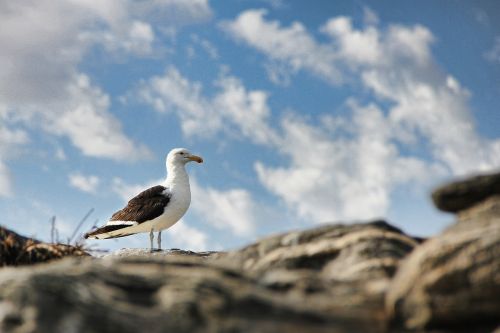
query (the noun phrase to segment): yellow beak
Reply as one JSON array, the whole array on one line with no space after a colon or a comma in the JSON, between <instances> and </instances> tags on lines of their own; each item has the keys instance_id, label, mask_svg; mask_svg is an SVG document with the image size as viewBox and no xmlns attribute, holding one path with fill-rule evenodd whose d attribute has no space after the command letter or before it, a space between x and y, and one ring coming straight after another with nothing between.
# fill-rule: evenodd
<instances>
[{"instance_id":1,"label":"yellow beak","mask_svg":"<svg viewBox=\"0 0 500 333\"><path fill-rule=\"evenodd\" d=\"M196 161L198 163L203 163L203 159L200 156L192 155L188 157L190 158L189 159L193 161Z\"/></svg>"}]
</instances>

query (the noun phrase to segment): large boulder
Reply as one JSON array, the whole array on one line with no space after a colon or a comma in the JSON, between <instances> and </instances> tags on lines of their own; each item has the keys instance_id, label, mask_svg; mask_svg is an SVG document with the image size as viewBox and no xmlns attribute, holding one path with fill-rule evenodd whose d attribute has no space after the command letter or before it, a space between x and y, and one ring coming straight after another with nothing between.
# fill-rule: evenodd
<instances>
[{"instance_id":1,"label":"large boulder","mask_svg":"<svg viewBox=\"0 0 500 333\"><path fill-rule=\"evenodd\" d=\"M381 277L392 277L399 260L406 256L420 241L406 235L399 229L382 220L368 223L327 225L303 231L290 232L266 238L256 243L236 251L221 254L221 258L228 258L237 263L245 270L261 272L278 269L309 269L315 271L321 271L325 277L338 280L370 280Z\"/></svg>"},{"instance_id":2,"label":"large boulder","mask_svg":"<svg viewBox=\"0 0 500 333\"><path fill-rule=\"evenodd\" d=\"M374 328L373 332L381 332L380 323L370 317L357 317L358 313L351 313L344 310L328 311L323 303L329 303L327 297L316 297L313 302L308 303L298 295L288 295L266 288L245 274L200 258L184 256L171 256L160 258L127 258L103 260L66 259L49 265L40 265L34 268L5 269L0 276L0 331L21 333L28 332L149 332L306 332L356 332Z\"/></svg>"},{"instance_id":3,"label":"large boulder","mask_svg":"<svg viewBox=\"0 0 500 333\"><path fill-rule=\"evenodd\" d=\"M238 265L243 270L255 276L259 282L269 288L289 293L297 293L303 295L327 295L331 299L326 305L333 305L354 311L359 309L370 310L373 315L384 317L383 306L385 293L400 261L418 245L420 240L407 236L400 230L383 221L346 225L328 225L303 231L291 232L266 238L241 250L219 254L219 258Z\"/></svg>"},{"instance_id":4,"label":"large boulder","mask_svg":"<svg viewBox=\"0 0 500 333\"><path fill-rule=\"evenodd\" d=\"M41 332L267 332L385 332L384 296L399 261L419 243L385 222L379 221L373 223L349 225L330 225L304 231L292 232L268 238L240 250L227 253L195 253L183 251L156 252L152 257L148 252L124 250L101 259L66 259L53 263L0 271L0 331L8 333Z\"/></svg>"},{"instance_id":5,"label":"large boulder","mask_svg":"<svg viewBox=\"0 0 500 333\"><path fill-rule=\"evenodd\" d=\"M440 187L433 192L432 197L436 207L444 211L456 213L467 209L483 201L488 198L496 195L500 195L500 173L493 173L495 174L481 175L474 176L460 181L456 181Z\"/></svg>"},{"instance_id":6,"label":"large boulder","mask_svg":"<svg viewBox=\"0 0 500 333\"><path fill-rule=\"evenodd\" d=\"M444 210L458 212L457 221L441 234L423 243L401 264L387 295L387 308L395 324L403 326L408 329L436 329L440 328L461 329L468 331L489 332L500 323L500 196L498 192L499 175L482 176L444 186L436 191L433 196L438 206Z\"/></svg>"}]
</instances>

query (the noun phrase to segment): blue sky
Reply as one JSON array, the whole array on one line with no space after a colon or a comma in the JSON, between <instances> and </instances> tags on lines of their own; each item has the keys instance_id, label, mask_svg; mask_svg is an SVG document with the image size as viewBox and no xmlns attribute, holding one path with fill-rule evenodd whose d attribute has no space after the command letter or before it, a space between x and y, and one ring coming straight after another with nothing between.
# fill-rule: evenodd
<instances>
[{"instance_id":1,"label":"blue sky","mask_svg":"<svg viewBox=\"0 0 500 333\"><path fill-rule=\"evenodd\" d=\"M498 170L500 164L500 6L498 1L374 1L245 1L165 0L137 1L98 0L44 1L5 2L0 5L0 198L1 223L23 234L49 240L51 216L56 216L61 239L66 239L89 209L95 209L83 229L89 229L95 221L101 225L133 195L165 178L165 156L173 147L186 147L205 158L204 165L188 165L193 191L191 208L181 222L165 233L164 246L194 249L220 249L238 247L266 234L317 225L326 222L351 222L383 217L411 234L432 235L448 226L453 216L436 212L428 196L436 184L472 173ZM88 243L103 249L147 246L147 234L119 239Z\"/></svg>"}]
</instances>

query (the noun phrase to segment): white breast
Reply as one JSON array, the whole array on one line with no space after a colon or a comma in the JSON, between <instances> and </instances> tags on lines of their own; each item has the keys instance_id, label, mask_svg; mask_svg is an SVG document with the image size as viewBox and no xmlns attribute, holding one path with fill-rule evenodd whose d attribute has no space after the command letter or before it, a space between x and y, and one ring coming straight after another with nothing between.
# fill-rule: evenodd
<instances>
[{"instance_id":1,"label":"white breast","mask_svg":"<svg viewBox=\"0 0 500 333\"><path fill-rule=\"evenodd\" d=\"M186 188L174 188L171 193L171 197L169 202L165 209L164 213L156 219L152 221L154 225L154 230L159 231L170 227L180 220L186 212L189 207L191 199L190 191L189 186Z\"/></svg>"}]
</instances>

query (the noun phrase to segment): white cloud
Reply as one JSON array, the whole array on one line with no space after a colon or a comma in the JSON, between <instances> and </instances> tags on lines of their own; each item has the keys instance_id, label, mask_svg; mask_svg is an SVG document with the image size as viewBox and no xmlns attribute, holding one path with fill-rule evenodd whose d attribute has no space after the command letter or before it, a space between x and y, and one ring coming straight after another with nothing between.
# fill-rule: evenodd
<instances>
[{"instance_id":1,"label":"white cloud","mask_svg":"<svg viewBox=\"0 0 500 333\"><path fill-rule=\"evenodd\" d=\"M377 15L369 9L365 7L365 21L367 25L364 30L353 29L351 17L342 16L331 18L319 30L331 38L330 42L321 43L299 22L294 22L288 27L284 27L277 21L269 21L265 19L266 10L248 10L241 13L235 20L224 22L221 27L237 40L244 42L266 55L269 59L265 67L271 80L276 83L285 84L289 83L290 75L300 70L305 70L333 84L340 84L349 79L349 69L354 70L362 66L387 64L392 64L395 59L394 54L401 59L408 58L412 61L417 60L421 65L430 59L429 43L433 41L432 34L425 28L418 25L410 28L396 25L392 26L385 32L377 28Z\"/></svg>"},{"instance_id":2,"label":"white cloud","mask_svg":"<svg viewBox=\"0 0 500 333\"><path fill-rule=\"evenodd\" d=\"M500 165L499 149L500 140L490 140L480 137L476 131L468 103L468 93L459 87L456 80L449 77L440 77L434 81L437 69L433 68L420 69L417 73L411 73L419 69L405 69L400 72L375 69L364 73L363 78L366 85L379 95L395 103L395 106L390 109L390 115L391 121L398 125L402 131L423 137L429 145L434 158L448 166L454 175L464 174L474 171L483 171L492 169ZM428 75L432 77L419 80L418 76Z\"/></svg>"},{"instance_id":3,"label":"white cloud","mask_svg":"<svg viewBox=\"0 0 500 333\"><path fill-rule=\"evenodd\" d=\"M175 112L180 119L183 132L186 136L203 137L211 137L222 131L236 137L245 137L256 143L272 142L276 139L276 135L268 125L267 120L271 113L267 103L268 94L259 90L248 91L240 80L232 76L224 75L218 79L217 84L219 91L211 98L205 97L202 92L202 87L200 83L188 81L175 67L169 67L163 76L155 76L144 82L138 92L139 98L159 112Z\"/></svg>"},{"instance_id":4,"label":"white cloud","mask_svg":"<svg viewBox=\"0 0 500 333\"><path fill-rule=\"evenodd\" d=\"M127 137L123 132L121 124L108 110L110 105L109 96L100 89L92 84L86 75L80 74L73 77L66 83L65 92L66 98L60 101L53 101L45 103L18 106L13 105L4 117L7 127L22 126L30 130L41 130L57 137L65 137L86 156L114 159L118 161L133 161L145 157L149 157L151 153L144 145L137 144ZM28 131L22 132L28 139Z\"/></svg>"},{"instance_id":5,"label":"white cloud","mask_svg":"<svg viewBox=\"0 0 500 333\"><path fill-rule=\"evenodd\" d=\"M277 195L302 218L315 221L366 218L386 215L390 204L390 194L397 188L406 184L421 185L450 173L456 175L481 170L489 170L500 166L500 139L490 140L483 138L477 133L468 103L469 93L458 81L439 67L433 57L431 47L435 36L424 26L391 25L383 29L376 27L375 13L365 12L366 27L360 29L354 28L350 17L333 17L319 29L331 39L325 42L318 41L301 23L295 22L288 27L281 26L279 22L265 20L263 10L249 10L240 14L234 21L225 23L224 28L235 38L248 44L282 67L278 73L288 79L286 70L293 74L296 70L304 70L333 83L352 82L361 85L376 97L370 105L362 107L351 101L347 103L352 113L351 117L336 118L328 116L319 117L323 123L317 124L292 116L282 120L280 138L268 143L291 161L284 167L267 166L264 162L257 162L255 167L261 183L269 190ZM430 156L412 156L418 145L428 146ZM312 56L314 63L333 70L320 70L311 63ZM378 101L391 102L382 108L376 105Z\"/></svg>"},{"instance_id":6,"label":"white cloud","mask_svg":"<svg viewBox=\"0 0 500 333\"><path fill-rule=\"evenodd\" d=\"M243 237L253 235L257 222L257 207L250 193L246 190L240 188L225 190L219 190L209 187L201 187L195 179L191 179L192 199L193 209L199 217L201 221L206 222L219 229L224 230L228 230L237 236Z\"/></svg>"},{"instance_id":7,"label":"white cloud","mask_svg":"<svg viewBox=\"0 0 500 333\"><path fill-rule=\"evenodd\" d=\"M426 183L441 173L439 166L431 166L415 158L401 156L393 139L390 123L379 109L373 105L362 107L351 101L352 117L348 122L350 127L348 135L339 136L338 130L332 130L327 124L314 126L299 118L285 118L282 123L283 133L283 143L277 148L291 160L289 167L269 167L258 161L255 166L260 181L270 191L282 198L297 215L307 221L322 222L336 220L366 219L384 216L390 205L390 194L396 187L410 182L419 183Z\"/></svg>"},{"instance_id":8,"label":"white cloud","mask_svg":"<svg viewBox=\"0 0 500 333\"><path fill-rule=\"evenodd\" d=\"M383 216L390 207L390 195L395 188L408 183L425 184L444 173L443 167L436 163L428 163L410 156L402 156L396 143L399 138L398 126L375 105L362 107L353 102L347 103L353 113L353 117L343 119L326 116L321 120L325 125L313 125L302 119L291 117L283 118L280 130L272 127L269 121L270 111L267 101L267 94L262 91L248 91L238 79L230 76L222 76L217 83L219 89L211 99L203 95L201 84L189 81L174 68L169 68L164 76L151 78L143 83L139 93L141 98L161 112L175 112L181 120L185 134L189 136L199 136L202 130L205 137L211 137L220 132L231 135L235 129L244 138L248 138L254 143L268 146L291 159L290 166L277 168L267 166L259 161L255 166L260 181L269 191L279 196L301 219L319 222L335 219L369 218ZM193 180L193 209L201 218L218 228L230 228L234 234L243 236L252 234L257 224L256 212L261 206L254 201L249 192L242 189L234 189L223 191L211 188L202 188Z\"/></svg>"},{"instance_id":9,"label":"white cloud","mask_svg":"<svg viewBox=\"0 0 500 333\"><path fill-rule=\"evenodd\" d=\"M124 135L119 121L107 111L109 107L109 96L105 94L98 88L92 86L87 76L80 74L68 88L70 100L64 105L66 109L62 112L44 112L42 117L45 130L56 135L67 136L75 146L79 148L84 155L97 157L110 158L117 160L136 160L142 157L149 156L149 151L146 147L134 144L134 142Z\"/></svg>"},{"instance_id":10,"label":"white cloud","mask_svg":"<svg viewBox=\"0 0 500 333\"><path fill-rule=\"evenodd\" d=\"M195 251L205 251L210 249L208 245L209 236L198 229L188 225L185 221L181 220L165 232L168 236L167 246L169 247Z\"/></svg>"},{"instance_id":11,"label":"white cloud","mask_svg":"<svg viewBox=\"0 0 500 333\"><path fill-rule=\"evenodd\" d=\"M216 60L219 58L219 54L218 50L215 45L208 40L204 38L203 38L196 34L192 34L190 37L193 44L199 46L211 59ZM195 56L195 51L193 47L191 46L192 47L188 47L188 51L191 58Z\"/></svg>"},{"instance_id":12,"label":"white cloud","mask_svg":"<svg viewBox=\"0 0 500 333\"><path fill-rule=\"evenodd\" d=\"M264 65L267 75L270 81L277 85L283 86L285 87L290 85L292 76L288 67L288 66L283 64L278 61L270 61Z\"/></svg>"},{"instance_id":13,"label":"white cloud","mask_svg":"<svg viewBox=\"0 0 500 333\"><path fill-rule=\"evenodd\" d=\"M333 83L338 83L342 80L340 74L334 62L336 55L331 46L316 42L301 23L297 22L293 22L290 27L282 27L278 21L265 21L264 16L268 11L260 9L261 10L248 10L241 13L234 21L222 23L223 29L229 33L236 39L244 42L264 53L273 61L277 61L286 66L292 72L296 72L303 69L308 70L317 75Z\"/></svg>"},{"instance_id":14,"label":"white cloud","mask_svg":"<svg viewBox=\"0 0 500 333\"><path fill-rule=\"evenodd\" d=\"M195 22L201 22L211 18L213 14L208 0L156 0L140 1L128 0L126 2L129 9L128 10L131 15L136 15L140 17L146 17L157 25L167 27L174 27ZM118 5L124 1L114 0Z\"/></svg>"},{"instance_id":15,"label":"white cloud","mask_svg":"<svg viewBox=\"0 0 500 333\"><path fill-rule=\"evenodd\" d=\"M0 31L0 63L4 64L0 69L0 105L3 121L3 128L24 127L32 131L42 130L50 134L68 138L72 144L88 156L121 160L133 160L150 154L146 148L134 142L124 133L120 123L109 111L110 105L109 96L91 81L86 74L80 72L79 66L87 53L94 47L100 47L112 55L127 56L150 56L155 52L156 33L165 33L182 24L201 21L211 17L211 10L206 0L181 1L177 0L124 1L112 0L79 0L71 1L30 0L21 2L0 2L0 20L2 24ZM2 165L5 170L5 155L2 155ZM4 175L2 183L8 184Z\"/></svg>"},{"instance_id":16,"label":"white cloud","mask_svg":"<svg viewBox=\"0 0 500 333\"><path fill-rule=\"evenodd\" d=\"M117 55L124 51L127 54L131 54L139 56L147 56L153 54L153 46L155 38L155 34L152 26L146 22L138 20L132 20L127 27L120 28L119 34L115 31L102 30L94 31L85 31L80 33L78 37L81 43L88 45L96 44L100 44L109 52Z\"/></svg>"},{"instance_id":17,"label":"white cloud","mask_svg":"<svg viewBox=\"0 0 500 333\"><path fill-rule=\"evenodd\" d=\"M279 22L265 20L264 16L267 12L263 10L249 10L242 12L235 20L222 23L222 28L237 40L242 41L266 55L272 62L266 66L271 69L271 78L275 77L277 72L284 76L285 71L294 73L300 70L306 70L332 83L342 83L346 78L347 72L344 65L353 66L388 63L392 54L409 57L421 63L429 60L429 44L432 40L432 34L425 28L419 25L409 28L395 25L390 27L385 36L381 36L381 32L376 26L376 14L365 7L365 20L368 26L363 30L357 30L353 28L351 17L342 16L331 18L319 30L331 38L331 42L321 43L299 22L294 22L288 27L281 26Z\"/></svg>"},{"instance_id":18,"label":"white cloud","mask_svg":"<svg viewBox=\"0 0 500 333\"><path fill-rule=\"evenodd\" d=\"M472 113L468 104L469 92L460 86L459 82L440 68L433 59L430 47L435 38L428 29L419 25L412 26L392 25L383 30L371 24L363 29L355 29L349 17L332 17L320 30L331 38L330 42L320 43L299 23L295 22L289 27L281 27L278 21L265 21L263 16L265 12L261 10L248 10L239 15L234 21L225 24L226 29L238 39L246 42L273 60L277 59L286 63L292 58L299 57L298 63L306 63L308 58L300 54L286 46L282 47L284 35L288 36L287 45L301 44L308 45L308 53L318 49L324 50L327 54L321 57L327 67L341 69L344 77L357 79L379 98L395 104L387 110L394 131L407 138L422 136L431 149L434 158L448 166L454 174L462 174L473 171L491 169L500 165L499 150L500 140L486 140L478 135L472 119ZM324 79L324 74L308 65L300 67ZM256 33L260 28L267 33L264 39L256 38ZM338 80L338 74L331 75ZM279 51L272 49L273 44ZM301 31L294 34L290 31Z\"/></svg>"},{"instance_id":19,"label":"white cloud","mask_svg":"<svg viewBox=\"0 0 500 333\"><path fill-rule=\"evenodd\" d=\"M9 154L14 145L19 145L27 143L30 140L25 130L19 129L10 129L0 124L0 156L4 156ZM0 115L0 119L6 121Z\"/></svg>"},{"instance_id":20,"label":"white cloud","mask_svg":"<svg viewBox=\"0 0 500 333\"><path fill-rule=\"evenodd\" d=\"M195 82L191 82L180 74L178 70L173 67L168 68L163 76L155 76L151 78L140 88L139 95L142 100L151 105L159 112L176 112L180 119L184 134L205 137L212 135L221 127L220 118L215 116L209 104L210 102L203 97L201 91L201 84Z\"/></svg>"},{"instance_id":21,"label":"white cloud","mask_svg":"<svg viewBox=\"0 0 500 333\"><path fill-rule=\"evenodd\" d=\"M221 90L214 98L212 102L214 110L219 110L223 119L222 123L226 120L232 123L243 136L248 138L252 141L260 144L273 142L277 139L273 131L268 124L268 119L271 113L267 103L268 95L266 92L259 90L248 91L243 85L240 80L234 77L226 76L217 81Z\"/></svg>"},{"instance_id":22,"label":"white cloud","mask_svg":"<svg viewBox=\"0 0 500 333\"><path fill-rule=\"evenodd\" d=\"M221 131L231 136L235 127L241 136L257 144L265 145L290 158L290 166L283 168L269 167L260 162L255 165L260 182L271 192L281 197L291 210L305 220L320 222L335 219L369 218L383 216L389 208L391 192L398 186L412 182L424 183L443 173L443 168L436 164L430 164L415 158L400 155L396 142L397 126L375 106L361 107L352 101L348 103L354 114L352 118L338 119L326 116L321 120L325 125L314 126L301 119L292 117L283 118L280 131L269 124L270 109L267 103L267 93L260 91L248 91L239 80L233 77L224 76L218 80L219 91L211 99L203 95L201 84L189 81L173 68L169 68L164 76L152 78L143 84L139 94L141 98L161 112L177 112L187 136L197 136L202 129L207 137L213 136ZM222 191L214 189L202 189L193 182L193 193L203 193L194 200L194 210L213 225L220 228L229 227L237 234L250 235L256 223L255 211L259 210L260 205L254 202L249 193L241 189Z\"/></svg>"},{"instance_id":23,"label":"white cloud","mask_svg":"<svg viewBox=\"0 0 500 333\"><path fill-rule=\"evenodd\" d=\"M122 47L114 47L119 51L123 50L131 52L135 50L134 46L141 46L143 50L152 49L150 44L154 36L148 24L133 17L129 11L129 4L125 1L121 2L112 0L96 1L75 1L57 2L43 0L39 1L25 1L21 3L3 2L0 6L0 19L2 23L0 38L2 49L0 60L10 65L0 67L0 100L9 105L23 105L58 100L65 95L64 88L73 81L78 65L89 48L100 42L105 47L110 44L117 44ZM98 37L104 35L109 36L108 40ZM110 43L109 39L117 41Z\"/></svg>"},{"instance_id":24,"label":"white cloud","mask_svg":"<svg viewBox=\"0 0 500 333\"><path fill-rule=\"evenodd\" d=\"M80 190L84 192L91 193L96 193L98 187L100 183L100 179L97 176L93 175L84 175L80 173L73 173L69 175L69 181L71 186Z\"/></svg>"},{"instance_id":25,"label":"white cloud","mask_svg":"<svg viewBox=\"0 0 500 333\"><path fill-rule=\"evenodd\" d=\"M377 28L373 26L369 26L363 31L354 31L352 25L351 18L347 17L337 17L329 20L321 29L322 32L330 36L338 45L338 49L336 52L338 55L337 59L345 59L352 63L374 63L380 61L382 54L379 45L379 34Z\"/></svg>"}]
</instances>

